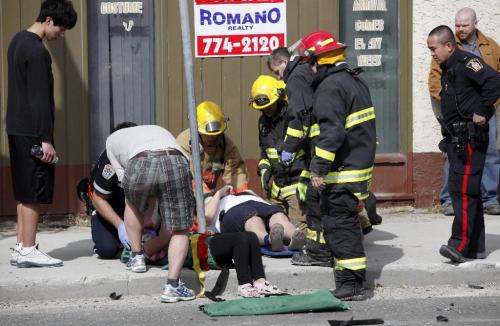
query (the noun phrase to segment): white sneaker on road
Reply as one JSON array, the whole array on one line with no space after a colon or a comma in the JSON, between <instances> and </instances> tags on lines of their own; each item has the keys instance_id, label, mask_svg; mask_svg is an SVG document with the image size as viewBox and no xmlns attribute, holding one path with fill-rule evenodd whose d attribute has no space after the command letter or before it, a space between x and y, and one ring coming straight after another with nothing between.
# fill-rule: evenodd
<instances>
[{"instance_id":1,"label":"white sneaker on road","mask_svg":"<svg viewBox=\"0 0 500 326\"><path fill-rule=\"evenodd\" d=\"M21 268L38 267L51 267L62 266L63 264L62 260L53 258L39 250L38 249L38 244L37 246L32 247L30 251L26 252L25 248L21 249L17 261L17 267Z\"/></svg>"}]
</instances>

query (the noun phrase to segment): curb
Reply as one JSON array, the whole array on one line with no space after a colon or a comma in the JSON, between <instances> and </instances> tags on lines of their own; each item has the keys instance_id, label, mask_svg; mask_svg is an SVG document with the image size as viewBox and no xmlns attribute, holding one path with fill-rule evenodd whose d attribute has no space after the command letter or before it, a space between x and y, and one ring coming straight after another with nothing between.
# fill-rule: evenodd
<instances>
[{"instance_id":1,"label":"curb","mask_svg":"<svg viewBox=\"0 0 500 326\"><path fill-rule=\"evenodd\" d=\"M139 274L128 272L119 273L113 278L106 276L95 276L72 280L42 279L24 282L20 280L14 284L0 284L0 302L6 302L36 300L47 300L107 297L113 292L120 294L132 296L139 295L160 295L167 273L159 268L152 268L147 273ZM455 266L447 263L432 265L415 265L384 267L377 270L376 266L368 269L366 286L372 288L379 286L393 287L410 286L451 285L488 283L500 283L500 264L479 263L474 261ZM266 272L267 279L292 293L312 291L322 288L333 288L333 269L323 267L306 267L289 265L286 269L271 266ZM196 275L192 270L184 269L182 273L183 281L191 288L200 291ZM230 276L225 295L236 295L237 283L234 270L231 270ZM218 271L207 271L206 276L206 288L211 289L214 285L219 273ZM288 259L280 261L280 264L288 264ZM264 263L269 261L265 258Z\"/></svg>"}]
</instances>

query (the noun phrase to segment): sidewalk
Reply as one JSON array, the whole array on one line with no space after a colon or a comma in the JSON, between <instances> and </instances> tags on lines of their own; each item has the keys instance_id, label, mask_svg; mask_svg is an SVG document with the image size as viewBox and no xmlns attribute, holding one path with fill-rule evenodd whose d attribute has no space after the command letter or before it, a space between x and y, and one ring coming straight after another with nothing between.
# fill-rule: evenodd
<instances>
[{"instance_id":1,"label":"sidewalk","mask_svg":"<svg viewBox=\"0 0 500 326\"><path fill-rule=\"evenodd\" d=\"M460 265L451 264L438 254L439 247L446 242L450 234L452 218L437 214L413 212L393 212L381 210L384 220L382 225L374 227L374 231L365 237L365 247L368 260L367 285L372 287L378 284L386 286L416 285L414 286L491 282L500 283L500 216L486 216L486 235L487 259L468 262ZM40 232L37 239L40 244L40 249L55 257L64 260L64 266L57 268L39 268L23 269L11 266L8 261L10 249L15 243L15 232L0 232L0 301L59 299L79 297L94 297L107 296L112 292L128 295L160 293L168 273L157 267L150 267L147 273L137 274L125 270L125 266L117 260L100 260L93 255L90 227L72 227L68 229L57 229ZM332 269L321 267L302 267L291 265L288 259L276 259L264 258L267 278L293 293L308 290L333 287ZM196 274L186 268L183 272L182 278L189 286L196 288ZM218 271L208 271L207 276L207 289L212 287L218 275ZM236 278L232 270L226 292L233 293L236 289Z\"/></svg>"}]
</instances>

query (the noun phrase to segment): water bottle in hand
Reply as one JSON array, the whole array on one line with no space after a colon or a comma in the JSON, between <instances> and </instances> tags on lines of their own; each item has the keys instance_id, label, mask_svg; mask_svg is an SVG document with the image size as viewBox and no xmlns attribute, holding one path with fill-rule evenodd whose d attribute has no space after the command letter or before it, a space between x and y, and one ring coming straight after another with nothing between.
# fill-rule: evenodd
<instances>
[{"instance_id":1,"label":"water bottle in hand","mask_svg":"<svg viewBox=\"0 0 500 326\"><path fill-rule=\"evenodd\" d=\"M33 145L30 152L31 152L31 155L39 159L41 159L43 156L43 150L41 146L39 145ZM54 164L58 162L58 157L56 156L53 161L52 164Z\"/></svg>"}]
</instances>

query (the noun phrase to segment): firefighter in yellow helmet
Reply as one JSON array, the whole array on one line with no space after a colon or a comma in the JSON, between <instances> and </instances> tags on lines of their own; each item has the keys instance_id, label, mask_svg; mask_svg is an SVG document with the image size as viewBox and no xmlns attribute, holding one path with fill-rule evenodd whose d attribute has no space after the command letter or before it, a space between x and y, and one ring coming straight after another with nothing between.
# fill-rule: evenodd
<instances>
[{"instance_id":1,"label":"firefighter in yellow helmet","mask_svg":"<svg viewBox=\"0 0 500 326\"><path fill-rule=\"evenodd\" d=\"M248 189L248 175L244 160L241 156L239 150L229 136L224 133L226 129L226 119L220 107L216 103L209 101L203 101L196 108L200 146L200 154L202 175L204 192L206 196L210 196L215 191L219 178L222 177L223 183L227 185L231 184L236 192L242 191ZM186 129L177 136L178 143L182 146L183 150L191 156L192 152L191 147L190 134L190 130Z\"/></svg>"},{"instance_id":2,"label":"firefighter in yellow helmet","mask_svg":"<svg viewBox=\"0 0 500 326\"><path fill-rule=\"evenodd\" d=\"M289 120L285 92L285 83L267 75L261 75L254 82L251 89L251 107L262 112L262 114L258 121L259 137L259 143L261 154L256 173L260 176L262 186L272 203L282 206L293 223L298 227L306 228L306 220L304 211L299 205L296 194L297 185L301 172L305 167L305 151L301 150L292 164L286 166L282 164L281 157L285 135Z\"/></svg>"}]
</instances>

